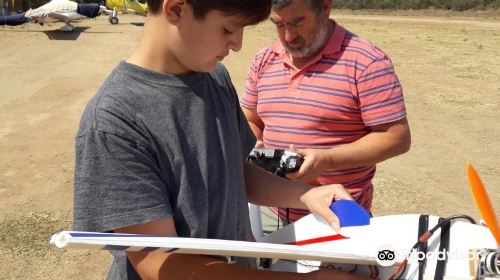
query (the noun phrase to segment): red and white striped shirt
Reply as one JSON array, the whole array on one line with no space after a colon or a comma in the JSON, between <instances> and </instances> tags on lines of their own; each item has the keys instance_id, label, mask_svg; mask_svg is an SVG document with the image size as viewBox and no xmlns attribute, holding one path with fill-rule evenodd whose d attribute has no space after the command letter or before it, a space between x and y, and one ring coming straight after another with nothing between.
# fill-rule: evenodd
<instances>
[{"instance_id":1,"label":"red and white striped shirt","mask_svg":"<svg viewBox=\"0 0 500 280\"><path fill-rule=\"evenodd\" d=\"M358 37L335 23L335 27L329 40L321 52L300 70L295 70L286 51L278 40L270 46L259 51L252 62L246 83L246 89L240 100L241 105L248 108L256 109L265 126L263 130L263 140L266 147L281 148L287 149L291 143L300 148L327 149L353 142L370 133L372 126L393 122L405 118L406 113L401 85L394 71L392 63L385 53L370 43ZM339 183L345 186L358 203L370 211L373 194L372 179L375 173L375 166L365 166L344 170L327 170L310 185L318 185ZM293 221L308 213L291 208L289 218ZM280 216L285 217L285 211L280 209Z\"/></svg>"}]
</instances>

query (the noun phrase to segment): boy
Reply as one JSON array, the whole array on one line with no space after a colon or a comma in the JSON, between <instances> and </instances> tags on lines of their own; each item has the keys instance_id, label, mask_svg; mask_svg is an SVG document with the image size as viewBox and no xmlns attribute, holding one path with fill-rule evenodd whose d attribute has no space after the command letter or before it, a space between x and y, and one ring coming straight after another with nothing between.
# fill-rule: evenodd
<instances>
[{"instance_id":1,"label":"boy","mask_svg":"<svg viewBox=\"0 0 500 280\"><path fill-rule=\"evenodd\" d=\"M211 0L150 0L148 4L149 10L140 44L128 60L119 64L87 106L82 118L76 140L76 156L74 206L74 230L131 233L236 240L251 240L247 203L248 199L257 204L306 208L319 214L338 229L338 220L327 208L333 199L350 197L341 185L330 185L307 192L307 186L277 178L243 161L256 142L238 105L238 99L227 72L219 62L232 50L238 51L241 47L244 26L257 23L269 16L270 0L247 1ZM170 254L163 252L144 253L138 252L113 252L114 259L107 279L199 279L270 278L303 279L304 275L263 271L247 268L251 265L248 260L238 259L239 265L230 265L218 259L199 255ZM317 272L306 275L311 279L330 272ZM283 192L287 188L287 195L274 195Z\"/></svg>"}]
</instances>

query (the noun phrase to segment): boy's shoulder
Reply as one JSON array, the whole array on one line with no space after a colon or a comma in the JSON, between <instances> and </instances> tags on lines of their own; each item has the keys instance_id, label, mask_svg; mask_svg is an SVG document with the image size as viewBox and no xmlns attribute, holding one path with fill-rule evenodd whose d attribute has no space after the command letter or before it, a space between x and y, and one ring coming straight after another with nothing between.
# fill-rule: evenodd
<instances>
[{"instance_id":1,"label":"boy's shoulder","mask_svg":"<svg viewBox=\"0 0 500 280\"><path fill-rule=\"evenodd\" d=\"M211 72L210 73L211 76L217 79L230 79L230 76L228 71L226 67L221 63L217 63L213 71Z\"/></svg>"},{"instance_id":2,"label":"boy's shoulder","mask_svg":"<svg viewBox=\"0 0 500 280\"><path fill-rule=\"evenodd\" d=\"M219 84L230 94L233 90L233 86L234 87L231 80L230 75L226 67L221 63L217 63L213 71L209 73L212 78Z\"/></svg>"},{"instance_id":3,"label":"boy's shoulder","mask_svg":"<svg viewBox=\"0 0 500 280\"><path fill-rule=\"evenodd\" d=\"M149 116L154 112L161 112L167 114L169 110L173 111L179 107L190 107L186 104L194 101L189 96L194 97L196 91L206 93L214 88L204 83L215 83L219 86L214 89L221 93L225 93L226 99L233 100L236 94L228 72L224 65L219 62L211 73L197 73L185 75L181 77L152 71L126 62L120 62L113 70L87 105L81 117L79 135L84 134L90 130L116 130L116 127L133 125L137 122L136 118ZM223 96L219 94L210 94L214 96ZM207 75L211 77L207 80Z\"/></svg>"},{"instance_id":4,"label":"boy's shoulder","mask_svg":"<svg viewBox=\"0 0 500 280\"><path fill-rule=\"evenodd\" d=\"M134 96L134 92L139 92L140 88L139 83L130 76L123 62L120 62L112 71L104 81L94 96L88 102L81 117L79 130L77 136L83 135L92 130L98 130L107 131L110 126L106 124L111 122L115 123L117 118L125 120L131 116L135 115L139 102L133 102Z\"/></svg>"}]
</instances>

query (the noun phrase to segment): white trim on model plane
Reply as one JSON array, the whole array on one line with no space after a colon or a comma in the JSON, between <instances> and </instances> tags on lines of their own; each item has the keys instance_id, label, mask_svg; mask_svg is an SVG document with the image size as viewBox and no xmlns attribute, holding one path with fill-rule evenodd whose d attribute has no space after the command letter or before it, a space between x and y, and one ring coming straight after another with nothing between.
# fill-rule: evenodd
<instances>
[{"instance_id":1,"label":"white trim on model plane","mask_svg":"<svg viewBox=\"0 0 500 280\"><path fill-rule=\"evenodd\" d=\"M334 254L324 250L311 250L305 246L238 241L213 239L190 238L180 237L166 237L145 235L105 233L85 232L64 231L53 236L50 242L60 248L72 249L76 248L133 251L160 251L191 254L200 254L233 257L265 258L274 260L283 259L301 260L305 259L329 262L342 262L354 264L362 263L365 264L376 264L375 258L367 258L362 255L358 255L351 253L338 253Z\"/></svg>"}]
</instances>

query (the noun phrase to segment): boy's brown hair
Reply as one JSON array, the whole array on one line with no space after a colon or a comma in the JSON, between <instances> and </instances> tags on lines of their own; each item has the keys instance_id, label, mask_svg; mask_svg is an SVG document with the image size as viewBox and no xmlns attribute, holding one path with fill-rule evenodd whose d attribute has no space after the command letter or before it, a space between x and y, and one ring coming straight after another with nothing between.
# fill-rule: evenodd
<instances>
[{"instance_id":1,"label":"boy's brown hair","mask_svg":"<svg viewBox=\"0 0 500 280\"><path fill-rule=\"evenodd\" d=\"M270 13L272 1L270 0L185 0L192 7L194 15L196 19L203 20L207 13L212 10L217 10L228 16L237 16L241 19L240 23L243 25L254 25L266 19ZM148 13L155 15L159 13L164 0L147 0L148 9Z\"/></svg>"}]
</instances>

